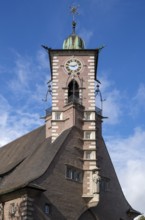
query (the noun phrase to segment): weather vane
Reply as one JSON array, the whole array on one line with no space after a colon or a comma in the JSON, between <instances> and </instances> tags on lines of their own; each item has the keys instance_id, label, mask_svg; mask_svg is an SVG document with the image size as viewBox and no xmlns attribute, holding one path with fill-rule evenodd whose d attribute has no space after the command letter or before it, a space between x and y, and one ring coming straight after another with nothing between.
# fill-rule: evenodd
<instances>
[{"instance_id":1,"label":"weather vane","mask_svg":"<svg viewBox=\"0 0 145 220\"><path fill-rule=\"evenodd\" d=\"M79 5L77 6L73 5L71 6L70 7L70 11L73 17L73 21L75 21L75 16L80 14L78 12Z\"/></svg>"},{"instance_id":2,"label":"weather vane","mask_svg":"<svg viewBox=\"0 0 145 220\"><path fill-rule=\"evenodd\" d=\"M75 29L76 25L75 16L78 15L79 15L78 10L78 8L79 6L72 5L70 8L70 11L73 17L72 25L72 29L73 29L72 33L75 34Z\"/></svg>"}]
</instances>

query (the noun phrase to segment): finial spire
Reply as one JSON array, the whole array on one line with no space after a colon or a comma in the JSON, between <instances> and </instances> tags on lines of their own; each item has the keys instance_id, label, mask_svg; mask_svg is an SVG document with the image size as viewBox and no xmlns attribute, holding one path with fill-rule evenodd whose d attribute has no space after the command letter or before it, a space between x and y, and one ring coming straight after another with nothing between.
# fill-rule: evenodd
<instances>
[{"instance_id":1,"label":"finial spire","mask_svg":"<svg viewBox=\"0 0 145 220\"><path fill-rule=\"evenodd\" d=\"M78 49L80 50L85 49L85 47L83 39L80 37L75 33L76 25L76 15L80 14L78 12L78 10L79 6L75 6L74 3L71 7L70 5L70 12L72 15L72 34L68 36L68 38L64 40L63 45L63 49L74 49L74 50Z\"/></svg>"},{"instance_id":2,"label":"finial spire","mask_svg":"<svg viewBox=\"0 0 145 220\"><path fill-rule=\"evenodd\" d=\"M72 34L75 34L75 30L76 26L75 16L79 14L78 12L78 8L79 6L72 5L70 8L70 11L73 17L72 26L72 30L73 28Z\"/></svg>"},{"instance_id":3,"label":"finial spire","mask_svg":"<svg viewBox=\"0 0 145 220\"><path fill-rule=\"evenodd\" d=\"M70 10L72 14L73 18L73 21L75 21L75 15L76 15L80 14L78 12L78 8L79 6L72 5L70 8Z\"/></svg>"}]
</instances>

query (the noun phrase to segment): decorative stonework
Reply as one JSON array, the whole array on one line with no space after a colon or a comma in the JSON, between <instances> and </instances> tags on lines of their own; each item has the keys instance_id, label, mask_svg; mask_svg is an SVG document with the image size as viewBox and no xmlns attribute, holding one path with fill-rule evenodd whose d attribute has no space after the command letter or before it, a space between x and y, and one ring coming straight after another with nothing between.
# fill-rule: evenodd
<instances>
[{"instance_id":1,"label":"decorative stonework","mask_svg":"<svg viewBox=\"0 0 145 220\"><path fill-rule=\"evenodd\" d=\"M6 202L4 203L3 214L0 215L1 216L0 220L6 219L7 220L20 220L29 219L33 220L33 210L34 212L33 205L33 199L30 198L26 195L24 195L20 197Z\"/></svg>"},{"instance_id":2,"label":"decorative stonework","mask_svg":"<svg viewBox=\"0 0 145 220\"><path fill-rule=\"evenodd\" d=\"M21 216L21 211L20 204L16 203L11 203L9 206L9 219L16 220L20 220L22 215Z\"/></svg>"},{"instance_id":3,"label":"decorative stonework","mask_svg":"<svg viewBox=\"0 0 145 220\"><path fill-rule=\"evenodd\" d=\"M100 191L100 176L99 178L97 170L94 170L92 174L92 186L93 194L97 194L98 193L99 195Z\"/></svg>"}]
</instances>

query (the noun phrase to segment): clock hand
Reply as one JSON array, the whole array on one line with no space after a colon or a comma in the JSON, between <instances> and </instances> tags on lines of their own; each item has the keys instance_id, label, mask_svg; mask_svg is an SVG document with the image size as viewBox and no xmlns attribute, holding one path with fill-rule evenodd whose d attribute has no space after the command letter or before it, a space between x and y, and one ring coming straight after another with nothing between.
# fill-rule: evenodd
<instances>
[{"instance_id":1,"label":"clock hand","mask_svg":"<svg viewBox=\"0 0 145 220\"><path fill-rule=\"evenodd\" d=\"M78 64L72 65L70 64L71 67L76 67L77 65Z\"/></svg>"}]
</instances>

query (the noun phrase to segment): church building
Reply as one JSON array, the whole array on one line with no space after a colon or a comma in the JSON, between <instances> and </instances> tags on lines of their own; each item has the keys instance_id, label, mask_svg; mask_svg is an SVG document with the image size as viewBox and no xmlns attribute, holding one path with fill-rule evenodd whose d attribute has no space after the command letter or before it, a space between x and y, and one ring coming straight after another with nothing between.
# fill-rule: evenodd
<instances>
[{"instance_id":1,"label":"church building","mask_svg":"<svg viewBox=\"0 0 145 220\"><path fill-rule=\"evenodd\" d=\"M102 136L102 124L103 118L102 109L97 107L96 99L96 95L99 91L97 75L98 56L101 49L86 49L83 39L76 34L76 22L73 18L72 27L72 33L68 38L64 40L63 49L53 49L43 46L48 55L50 64L51 74L51 81L49 81L49 90L52 96L52 107L46 110L45 121L44 125L13 141L0 149L0 220L132 220L140 213L133 209L127 201L123 193ZM76 13L76 8L72 7L72 13Z\"/></svg>"}]
</instances>

